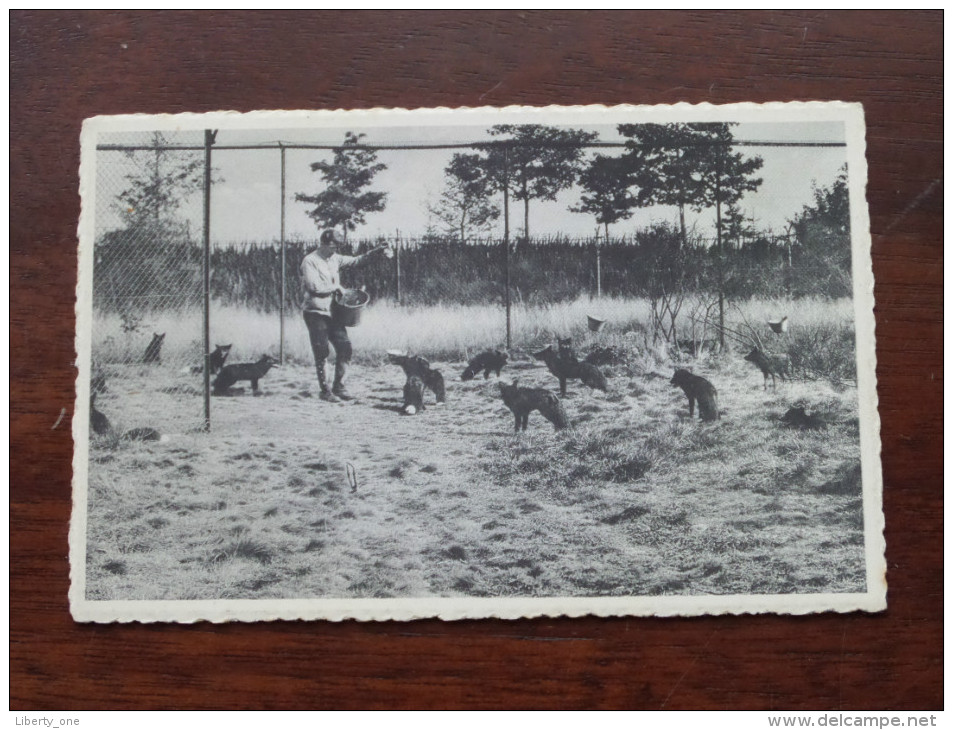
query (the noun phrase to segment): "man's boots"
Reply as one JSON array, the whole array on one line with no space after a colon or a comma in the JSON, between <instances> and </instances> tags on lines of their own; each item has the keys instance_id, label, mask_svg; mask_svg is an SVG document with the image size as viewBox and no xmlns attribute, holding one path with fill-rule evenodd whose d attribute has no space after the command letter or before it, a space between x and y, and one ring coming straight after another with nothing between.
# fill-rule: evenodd
<instances>
[{"instance_id":1,"label":"man's boots","mask_svg":"<svg viewBox=\"0 0 953 730\"><path fill-rule=\"evenodd\" d=\"M347 368L347 364L340 361L336 361L335 366L335 372L334 383L332 389L332 394L341 400L353 400L353 396L349 394L344 385L344 381L346 377Z\"/></svg>"},{"instance_id":2,"label":"man's boots","mask_svg":"<svg viewBox=\"0 0 953 730\"><path fill-rule=\"evenodd\" d=\"M324 363L322 363L316 366L317 376L319 381L320 389L319 399L334 403L339 402L340 399L328 388Z\"/></svg>"}]
</instances>

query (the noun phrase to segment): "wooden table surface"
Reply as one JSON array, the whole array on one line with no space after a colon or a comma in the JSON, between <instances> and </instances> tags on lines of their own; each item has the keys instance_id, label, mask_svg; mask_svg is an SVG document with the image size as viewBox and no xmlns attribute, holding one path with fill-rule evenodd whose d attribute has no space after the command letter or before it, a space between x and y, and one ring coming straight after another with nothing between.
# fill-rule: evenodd
<instances>
[{"instance_id":1,"label":"wooden table surface","mask_svg":"<svg viewBox=\"0 0 953 730\"><path fill-rule=\"evenodd\" d=\"M413 12L225 13L12 11L11 17L11 497L10 539L11 709L294 708L938 709L942 707L942 12ZM79 625L68 615L68 527L71 503L74 299L77 248L79 136L82 119L98 114L270 109L769 101L813 99L861 101L866 111L876 305L878 374L884 469L889 609L883 615L748 616L681 619L603 619L382 623L274 623L219 625Z\"/></svg>"}]
</instances>

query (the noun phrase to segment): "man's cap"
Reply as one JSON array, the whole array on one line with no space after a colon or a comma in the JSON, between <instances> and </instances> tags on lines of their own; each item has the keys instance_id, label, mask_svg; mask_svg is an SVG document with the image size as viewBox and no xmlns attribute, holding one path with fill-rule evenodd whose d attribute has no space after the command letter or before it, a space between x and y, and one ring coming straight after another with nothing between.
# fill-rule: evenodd
<instances>
[{"instance_id":1,"label":"man's cap","mask_svg":"<svg viewBox=\"0 0 953 730\"><path fill-rule=\"evenodd\" d=\"M346 242L342 235L333 229L328 229L323 231L320 237L320 241L322 245L345 245Z\"/></svg>"}]
</instances>

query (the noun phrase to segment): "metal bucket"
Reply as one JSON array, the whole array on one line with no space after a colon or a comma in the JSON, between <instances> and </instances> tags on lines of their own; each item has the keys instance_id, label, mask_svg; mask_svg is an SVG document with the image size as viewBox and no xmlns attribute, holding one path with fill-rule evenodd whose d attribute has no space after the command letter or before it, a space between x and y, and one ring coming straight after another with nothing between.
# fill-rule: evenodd
<instances>
[{"instance_id":1,"label":"metal bucket","mask_svg":"<svg viewBox=\"0 0 953 730\"><path fill-rule=\"evenodd\" d=\"M331 310L332 319L338 324L348 327L355 327L360 323L361 313L370 300L370 295L365 291L354 289L346 289L342 295L337 295L332 299Z\"/></svg>"},{"instance_id":2,"label":"metal bucket","mask_svg":"<svg viewBox=\"0 0 953 730\"><path fill-rule=\"evenodd\" d=\"M599 332L605 323L605 320L596 318L590 315L587 315L588 320L588 324L589 330L595 332Z\"/></svg>"}]
</instances>

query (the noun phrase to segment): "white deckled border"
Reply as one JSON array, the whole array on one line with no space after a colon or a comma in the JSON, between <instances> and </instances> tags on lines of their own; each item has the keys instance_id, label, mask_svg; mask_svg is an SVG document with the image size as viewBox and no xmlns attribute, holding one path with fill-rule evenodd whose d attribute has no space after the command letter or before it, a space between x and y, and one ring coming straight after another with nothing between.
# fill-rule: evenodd
<instances>
[{"instance_id":1,"label":"white deckled border","mask_svg":"<svg viewBox=\"0 0 953 730\"><path fill-rule=\"evenodd\" d=\"M585 125L642 122L844 122L846 131L851 232L867 592L844 594L716 595L628 597L335 599L172 601L89 601L85 594L89 421L80 415L73 419L73 511L69 534L71 571L70 606L74 620L97 622L162 622L296 620L381 620L505 618L604 616L684 616L770 613L789 614L885 610L887 590L880 453L880 424L877 408L873 272L866 191L867 172L863 108L859 103L817 102L734 103L729 105L607 106L399 109L227 112L200 114L100 116L85 120L81 136L79 254L76 314L77 389L74 414L89 413L96 155L99 133L157 130L324 128L344 125L405 126L486 125L506 122Z\"/></svg>"}]
</instances>

